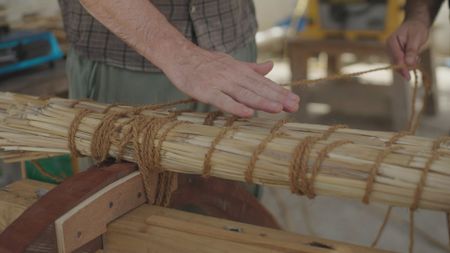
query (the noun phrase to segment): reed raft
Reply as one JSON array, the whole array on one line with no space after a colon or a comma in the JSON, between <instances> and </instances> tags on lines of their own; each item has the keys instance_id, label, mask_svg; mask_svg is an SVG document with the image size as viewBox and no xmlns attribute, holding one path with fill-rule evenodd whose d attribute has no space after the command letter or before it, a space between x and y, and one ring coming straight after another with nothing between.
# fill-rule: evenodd
<instances>
[{"instance_id":1,"label":"reed raft","mask_svg":"<svg viewBox=\"0 0 450 253\"><path fill-rule=\"evenodd\" d=\"M79 154L104 159L103 155L91 154L97 147L90 147L94 137L98 146L98 127L109 117L113 131L102 132L104 141L110 142L107 151L109 156L143 164L149 170L153 166L165 171L203 175L278 187L290 188L293 192L311 197L323 195L363 200L367 203L377 202L395 206L450 211L450 142L448 138L433 139L397 133L351 129L340 126L327 126L278 121L264 118L238 119L218 113L201 113L174 111L169 108L143 108L136 110L128 106L112 106L89 101L78 101L56 98L45 99L10 93L0 93L0 147L3 151L1 158L8 162L37 159L42 157L71 153L70 134ZM151 125L154 119L171 119L160 121L157 130ZM75 118L79 121L75 132L71 131ZM141 127L136 129L136 118L140 121ZM134 139L129 136L133 132L137 134ZM152 153L146 158L146 152ZM145 162L143 158L153 160ZM148 131L153 131L149 138Z\"/></svg>"}]
</instances>

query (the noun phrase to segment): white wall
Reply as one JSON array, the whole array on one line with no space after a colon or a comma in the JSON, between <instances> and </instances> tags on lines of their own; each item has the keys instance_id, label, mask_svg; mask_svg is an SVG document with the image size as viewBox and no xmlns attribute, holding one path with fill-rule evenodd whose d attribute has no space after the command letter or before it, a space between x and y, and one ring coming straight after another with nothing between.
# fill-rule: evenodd
<instances>
[{"instance_id":1,"label":"white wall","mask_svg":"<svg viewBox=\"0 0 450 253\"><path fill-rule=\"evenodd\" d=\"M264 30L271 27L278 22L290 16L296 4L297 0L254 0L256 11L258 21L260 30Z\"/></svg>"}]
</instances>

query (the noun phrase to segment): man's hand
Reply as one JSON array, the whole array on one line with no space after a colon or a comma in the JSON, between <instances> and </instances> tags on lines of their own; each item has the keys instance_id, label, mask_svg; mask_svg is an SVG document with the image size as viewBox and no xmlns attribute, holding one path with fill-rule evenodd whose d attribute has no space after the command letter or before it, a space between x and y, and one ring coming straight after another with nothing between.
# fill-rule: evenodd
<instances>
[{"instance_id":1,"label":"man's hand","mask_svg":"<svg viewBox=\"0 0 450 253\"><path fill-rule=\"evenodd\" d=\"M254 113L254 109L275 113L283 111L291 112L298 111L299 97L288 90L278 85L263 76L271 71L273 67L273 63L269 62L261 64L249 63L236 60L226 54L211 52L193 46L186 50L187 55L182 57L174 64L165 68L165 73L180 90L204 103L211 104L227 112L243 117L251 117Z\"/></svg>"},{"instance_id":2,"label":"man's hand","mask_svg":"<svg viewBox=\"0 0 450 253\"><path fill-rule=\"evenodd\" d=\"M293 112L298 109L299 98L291 92L281 87L264 77L272 68L272 63L256 64L238 61L225 54L210 52L200 48L189 41L177 30L172 26L149 0L136 0L132 1L120 0L80 0L81 4L85 7L88 12L114 33L147 59L160 68L165 73L175 86L185 93L202 102L211 104L224 111L243 117L250 117L254 113L253 109L261 110L274 113L284 111Z\"/></svg>"},{"instance_id":3,"label":"man's hand","mask_svg":"<svg viewBox=\"0 0 450 253\"><path fill-rule=\"evenodd\" d=\"M407 20L388 38L387 43L388 49L393 59L394 64L403 64L411 67L415 67L417 65L418 57L421 49L427 41L429 32L429 26L420 21L411 19L412 20ZM405 79L410 80L410 75L407 67L404 68L399 71Z\"/></svg>"}]
</instances>

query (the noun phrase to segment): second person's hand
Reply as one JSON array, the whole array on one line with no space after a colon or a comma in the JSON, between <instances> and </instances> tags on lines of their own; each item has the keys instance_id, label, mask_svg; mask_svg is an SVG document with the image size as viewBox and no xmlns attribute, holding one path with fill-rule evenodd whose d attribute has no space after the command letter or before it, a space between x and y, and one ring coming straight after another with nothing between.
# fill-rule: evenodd
<instances>
[{"instance_id":1,"label":"second person's hand","mask_svg":"<svg viewBox=\"0 0 450 253\"><path fill-rule=\"evenodd\" d=\"M406 66L399 71L405 79L410 80L410 75L407 66L411 67L415 67L417 65L418 57L420 51L425 44L427 40L429 32L428 26L422 22L417 20L410 19L405 21L387 40L387 46L390 53L393 59L393 63L397 65L404 65Z\"/></svg>"}]
</instances>

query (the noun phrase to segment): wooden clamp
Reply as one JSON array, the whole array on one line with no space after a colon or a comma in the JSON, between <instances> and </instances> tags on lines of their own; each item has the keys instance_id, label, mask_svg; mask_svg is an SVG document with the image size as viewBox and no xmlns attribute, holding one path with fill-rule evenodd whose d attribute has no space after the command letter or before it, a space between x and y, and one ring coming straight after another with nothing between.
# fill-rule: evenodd
<instances>
[{"instance_id":1,"label":"wooden clamp","mask_svg":"<svg viewBox=\"0 0 450 253\"><path fill-rule=\"evenodd\" d=\"M100 235L105 232L107 223L128 211L140 205L146 201L140 176L134 164L128 163L115 164L93 167L68 179L45 195L28 209L16 220L0 234L0 253L37 252L94 252L101 247L101 240Z\"/></svg>"}]
</instances>

